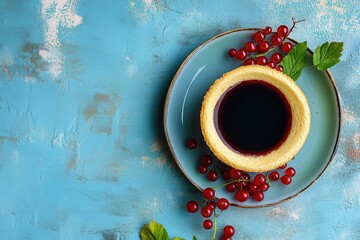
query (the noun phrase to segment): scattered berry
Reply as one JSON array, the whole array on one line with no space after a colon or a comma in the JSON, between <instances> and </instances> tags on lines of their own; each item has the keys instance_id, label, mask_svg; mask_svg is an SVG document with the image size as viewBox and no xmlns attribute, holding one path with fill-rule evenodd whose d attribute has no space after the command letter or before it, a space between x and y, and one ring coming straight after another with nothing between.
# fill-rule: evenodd
<instances>
[{"instance_id":1,"label":"scattered berry","mask_svg":"<svg viewBox=\"0 0 360 240\"><path fill-rule=\"evenodd\" d=\"M272 36L270 41L273 46L279 46L281 44L282 40L282 39L279 35L275 34L273 35Z\"/></svg>"},{"instance_id":2,"label":"scattered berry","mask_svg":"<svg viewBox=\"0 0 360 240\"><path fill-rule=\"evenodd\" d=\"M276 68L277 71L283 72L283 66L282 65L278 65Z\"/></svg>"},{"instance_id":3,"label":"scattered berry","mask_svg":"<svg viewBox=\"0 0 360 240\"><path fill-rule=\"evenodd\" d=\"M263 184L262 182L259 186L260 191L263 191L264 192L268 190L269 188L269 184L265 182Z\"/></svg>"},{"instance_id":4,"label":"scattered berry","mask_svg":"<svg viewBox=\"0 0 360 240\"><path fill-rule=\"evenodd\" d=\"M254 178L253 183L258 186L262 183L266 182L266 177L262 174L257 174Z\"/></svg>"},{"instance_id":5,"label":"scattered berry","mask_svg":"<svg viewBox=\"0 0 360 240\"><path fill-rule=\"evenodd\" d=\"M211 182L215 182L218 178L218 172L215 170L210 170L207 175L207 177Z\"/></svg>"},{"instance_id":6,"label":"scattered berry","mask_svg":"<svg viewBox=\"0 0 360 240\"><path fill-rule=\"evenodd\" d=\"M293 47L291 43L290 42L286 42L281 45L281 50L286 53L290 52L290 51L292 48Z\"/></svg>"},{"instance_id":7,"label":"scattered berry","mask_svg":"<svg viewBox=\"0 0 360 240\"><path fill-rule=\"evenodd\" d=\"M246 189L242 189L238 191L235 196L236 200L240 201L238 202L243 202L247 200L249 197L249 193Z\"/></svg>"},{"instance_id":8,"label":"scattered berry","mask_svg":"<svg viewBox=\"0 0 360 240\"><path fill-rule=\"evenodd\" d=\"M271 61L269 61L266 65L271 68L275 68L276 66L275 62Z\"/></svg>"},{"instance_id":9,"label":"scattered berry","mask_svg":"<svg viewBox=\"0 0 360 240\"><path fill-rule=\"evenodd\" d=\"M210 217L212 215L212 211L213 212L211 207L206 205L207 206L202 207L201 211L201 215L206 218Z\"/></svg>"},{"instance_id":10,"label":"scattered berry","mask_svg":"<svg viewBox=\"0 0 360 240\"><path fill-rule=\"evenodd\" d=\"M250 59L245 60L243 65L246 66L247 65L251 65L255 64L255 60L252 58L248 58Z\"/></svg>"},{"instance_id":11,"label":"scattered berry","mask_svg":"<svg viewBox=\"0 0 360 240\"><path fill-rule=\"evenodd\" d=\"M214 198L215 194L215 190L212 188L207 188L203 190L203 196L206 200L210 200Z\"/></svg>"},{"instance_id":12,"label":"scattered berry","mask_svg":"<svg viewBox=\"0 0 360 240\"><path fill-rule=\"evenodd\" d=\"M249 53L251 53L256 52L257 48L256 43L251 41L250 41L246 43L245 46L245 50Z\"/></svg>"},{"instance_id":13,"label":"scattered berry","mask_svg":"<svg viewBox=\"0 0 360 240\"><path fill-rule=\"evenodd\" d=\"M245 180L250 180L250 175L248 173L244 172L242 172L242 179Z\"/></svg>"},{"instance_id":14,"label":"scattered berry","mask_svg":"<svg viewBox=\"0 0 360 240\"><path fill-rule=\"evenodd\" d=\"M279 26L277 30L277 34L282 37L286 37L289 31L288 27L284 25L280 25L282 26Z\"/></svg>"},{"instance_id":15,"label":"scattered berry","mask_svg":"<svg viewBox=\"0 0 360 240\"><path fill-rule=\"evenodd\" d=\"M190 149L192 150L196 148L197 145L197 141L194 139L188 139L186 142L186 146Z\"/></svg>"},{"instance_id":16,"label":"scattered berry","mask_svg":"<svg viewBox=\"0 0 360 240\"><path fill-rule=\"evenodd\" d=\"M278 172L276 171L272 171L274 172L271 172L269 176L270 180L275 181L279 180L280 176Z\"/></svg>"},{"instance_id":17,"label":"scattered berry","mask_svg":"<svg viewBox=\"0 0 360 240\"><path fill-rule=\"evenodd\" d=\"M292 182L292 178L290 176L286 175L282 176L280 179L282 184L287 185L288 185Z\"/></svg>"},{"instance_id":18,"label":"scattered berry","mask_svg":"<svg viewBox=\"0 0 360 240\"><path fill-rule=\"evenodd\" d=\"M235 232L235 228L233 226L229 225L228 225L224 227L223 232L223 236L228 237L230 238L234 236Z\"/></svg>"},{"instance_id":19,"label":"scattered berry","mask_svg":"<svg viewBox=\"0 0 360 240\"><path fill-rule=\"evenodd\" d=\"M230 183L226 185L226 190L229 192L235 192L236 188L236 183Z\"/></svg>"},{"instance_id":20,"label":"scattered berry","mask_svg":"<svg viewBox=\"0 0 360 240\"><path fill-rule=\"evenodd\" d=\"M225 198L220 198L217 202L217 206L220 210L224 210L228 209L228 208L230 205L229 201Z\"/></svg>"},{"instance_id":21,"label":"scattered berry","mask_svg":"<svg viewBox=\"0 0 360 240\"><path fill-rule=\"evenodd\" d=\"M252 181L249 185L249 190L254 192L258 190L258 185L253 182Z\"/></svg>"},{"instance_id":22,"label":"scattered berry","mask_svg":"<svg viewBox=\"0 0 360 240\"><path fill-rule=\"evenodd\" d=\"M240 179L240 178L242 174L243 173L239 170L233 168L231 169L230 170L230 177L235 180Z\"/></svg>"},{"instance_id":23,"label":"scattered berry","mask_svg":"<svg viewBox=\"0 0 360 240\"><path fill-rule=\"evenodd\" d=\"M287 163L284 164L279 167L281 169L285 169L287 167Z\"/></svg>"},{"instance_id":24,"label":"scattered berry","mask_svg":"<svg viewBox=\"0 0 360 240\"><path fill-rule=\"evenodd\" d=\"M264 199L264 195L263 192L259 191L257 192L255 192L253 196L253 199L257 201L262 201Z\"/></svg>"},{"instance_id":25,"label":"scattered berry","mask_svg":"<svg viewBox=\"0 0 360 240\"><path fill-rule=\"evenodd\" d=\"M237 52L236 49L233 48L228 51L228 55L231 57L235 57Z\"/></svg>"},{"instance_id":26,"label":"scattered berry","mask_svg":"<svg viewBox=\"0 0 360 240\"><path fill-rule=\"evenodd\" d=\"M262 31L259 31L255 32L255 33L253 37L255 41L259 43L263 41L265 39L265 35Z\"/></svg>"},{"instance_id":27,"label":"scattered berry","mask_svg":"<svg viewBox=\"0 0 360 240\"><path fill-rule=\"evenodd\" d=\"M259 56L255 61L256 64L261 65L266 65L267 61L267 58L264 56Z\"/></svg>"},{"instance_id":28,"label":"scattered berry","mask_svg":"<svg viewBox=\"0 0 360 240\"><path fill-rule=\"evenodd\" d=\"M204 166L209 166L213 163L213 159L212 159L211 155L207 154L203 154L205 155L202 155L201 160L201 164Z\"/></svg>"},{"instance_id":29,"label":"scattered berry","mask_svg":"<svg viewBox=\"0 0 360 240\"><path fill-rule=\"evenodd\" d=\"M287 175L291 177L295 176L296 172L294 168L292 167L288 167L290 168L287 168L285 172L286 174Z\"/></svg>"},{"instance_id":30,"label":"scattered berry","mask_svg":"<svg viewBox=\"0 0 360 240\"><path fill-rule=\"evenodd\" d=\"M212 211L214 211L216 207L216 204L214 202L210 201L208 201L207 206L209 206L210 207Z\"/></svg>"},{"instance_id":31,"label":"scattered berry","mask_svg":"<svg viewBox=\"0 0 360 240\"><path fill-rule=\"evenodd\" d=\"M263 42L259 43L258 48L259 52L266 52L270 49L270 45L269 42L265 41L261 41Z\"/></svg>"},{"instance_id":32,"label":"scattered berry","mask_svg":"<svg viewBox=\"0 0 360 240\"><path fill-rule=\"evenodd\" d=\"M226 181L231 179L230 174L231 173L227 170L225 170L224 172L223 170L222 176L225 181L226 179Z\"/></svg>"},{"instance_id":33,"label":"scattered berry","mask_svg":"<svg viewBox=\"0 0 360 240\"><path fill-rule=\"evenodd\" d=\"M272 33L272 28L269 26L267 26L264 30L265 34L268 35Z\"/></svg>"},{"instance_id":34,"label":"scattered berry","mask_svg":"<svg viewBox=\"0 0 360 240\"><path fill-rule=\"evenodd\" d=\"M200 165L198 168L198 172L202 174L204 174L208 171L208 167L206 166Z\"/></svg>"},{"instance_id":35,"label":"scattered berry","mask_svg":"<svg viewBox=\"0 0 360 240\"><path fill-rule=\"evenodd\" d=\"M205 221L204 219L203 225L204 229L208 230L212 228L213 227L213 223L210 219L206 219Z\"/></svg>"},{"instance_id":36,"label":"scattered berry","mask_svg":"<svg viewBox=\"0 0 360 240\"><path fill-rule=\"evenodd\" d=\"M283 57L279 52L276 52L272 54L270 58L270 60L278 64L279 63L281 62Z\"/></svg>"},{"instance_id":37,"label":"scattered berry","mask_svg":"<svg viewBox=\"0 0 360 240\"><path fill-rule=\"evenodd\" d=\"M199 207L198 203L196 201L192 200L188 202L186 208L187 206L187 211L191 213L193 213L197 212L197 211Z\"/></svg>"},{"instance_id":38,"label":"scattered berry","mask_svg":"<svg viewBox=\"0 0 360 240\"><path fill-rule=\"evenodd\" d=\"M243 49L239 49L237 52L235 58L236 56L236 59L240 60L244 60L247 56L247 52Z\"/></svg>"}]
</instances>

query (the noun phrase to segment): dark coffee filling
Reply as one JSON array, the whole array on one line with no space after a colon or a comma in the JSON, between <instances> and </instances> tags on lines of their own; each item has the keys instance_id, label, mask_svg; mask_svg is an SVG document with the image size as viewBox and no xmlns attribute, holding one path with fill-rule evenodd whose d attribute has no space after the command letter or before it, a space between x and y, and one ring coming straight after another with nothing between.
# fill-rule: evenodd
<instances>
[{"instance_id":1,"label":"dark coffee filling","mask_svg":"<svg viewBox=\"0 0 360 240\"><path fill-rule=\"evenodd\" d=\"M235 151L248 155L265 155L279 147L286 139L289 134L292 122L292 117L290 105L281 91L269 83L259 80L248 80L240 83L225 92L218 102L215 111L215 124L218 133L224 142Z\"/></svg>"}]
</instances>

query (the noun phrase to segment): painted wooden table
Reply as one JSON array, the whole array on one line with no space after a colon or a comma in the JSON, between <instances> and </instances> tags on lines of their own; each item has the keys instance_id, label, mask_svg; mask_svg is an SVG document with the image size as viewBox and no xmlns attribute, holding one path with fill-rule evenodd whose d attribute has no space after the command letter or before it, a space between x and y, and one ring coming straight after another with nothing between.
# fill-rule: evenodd
<instances>
[{"instance_id":1,"label":"painted wooden table","mask_svg":"<svg viewBox=\"0 0 360 240\"><path fill-rule=\"evenodd\" d=\"M316 184L299 196L281 205L257 209L233 208L219 219L219 224L232 223L237 229L236 239L360 239L360 132L359 128L360 110L360 47L360 3L356 0L323 0L317 1L295 0L218 1L136 0L121 1L51 0L0 0L0 239L58 239L62 240L95 239L109 240L138 239L140 228L151 219L161 222L167 229L171 237L179 236L189 240L194 234L200 239L209 239L211 234L201 229L201 216L186 214L185 205L189 199L200 199L200 193L180 171L169 152L163 131L163 107L167 89L179 65L193 49L216 34L238 27L260 27L291 24L291 17L307 20L292 33L292 37L300 41L308 40L308 46L312 49L326 41L344 41L345 47L341 62L331 69L341 96L343 119L338 151L329 168Z\"/></svg>"}]
</instances>

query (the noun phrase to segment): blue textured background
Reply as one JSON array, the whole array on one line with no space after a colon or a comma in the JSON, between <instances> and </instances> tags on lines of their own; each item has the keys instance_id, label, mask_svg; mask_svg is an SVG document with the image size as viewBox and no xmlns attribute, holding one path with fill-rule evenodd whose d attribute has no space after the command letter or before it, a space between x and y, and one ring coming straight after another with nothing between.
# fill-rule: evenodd
<instances>
[{"instance_id":1,"label":"blue textured background","mask_svg":"<svg viewBox=\"0 0 360 240\"><path fill-rule=\"evenodd\" d=\"M110 240L137 239L140 228L151 219L161 222L168 230L170 235L190 239L193 234L200 239L209 239L211 234L201 229L202 217L187 214L183 208L189 199L200 199L200 194L183 175L170 156L162 130L162 111L167 89L177 68L190 52L201 43L219 33L234 28L276 26L291 23L290 18L306 19L292 34L292 38L302 41L307 40L311 49L326 41L344 41L345 47L341 62L331 69L342 98L343 126L338 152L331 165L319 181L303 194L284 204L262 209L243 209L233 208L219 217L219 224L232 223L238 231L235 239L360 239L360 96L360 3L356 0L333 0L307 1L303 0L231 1L124 0L91 1L87 0L0 0L0 239L91 239Z\"/></svg>"}]
</instances>

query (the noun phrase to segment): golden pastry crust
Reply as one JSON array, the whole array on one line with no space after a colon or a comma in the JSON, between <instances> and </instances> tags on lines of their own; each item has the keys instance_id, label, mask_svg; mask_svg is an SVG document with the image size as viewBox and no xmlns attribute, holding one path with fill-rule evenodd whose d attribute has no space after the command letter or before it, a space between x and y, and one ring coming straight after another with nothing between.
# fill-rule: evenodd
<instances>
[{"instance_id":1,"label":"golden pastry crust","mask_svg":"<svg viewBox=\"0 0 360 240\"><path fill-rule=\"evenodd\" d=\"M204 98L200 114L200 122L202 133L207 144L213 153L224 163L232 167L250 172L264 172L275 169L291 160L299 151L303 146L309 133L311 121L310 110L307 100L303 92L291 78L284 74L278 71L265 66L254 65L243 66L226 73L211 86ZM289 135L282 145L278 148L265 155L257 156L244 155L234 151L223 142L217 132L214 121L214 111L217 103L221 96L231 87L243 81L254 80L261 80L273 85L283 93L291 107L292 119L292 124Z\"/></svg>"}]
</instances>

